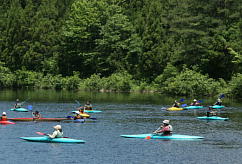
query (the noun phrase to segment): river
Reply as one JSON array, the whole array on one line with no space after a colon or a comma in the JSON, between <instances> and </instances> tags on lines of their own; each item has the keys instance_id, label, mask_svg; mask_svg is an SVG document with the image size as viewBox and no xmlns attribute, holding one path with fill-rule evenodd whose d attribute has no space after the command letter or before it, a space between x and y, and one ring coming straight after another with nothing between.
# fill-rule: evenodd
<instances>
[{"instance_id":1,"label":"river","mask_svg":"<svg viewBox=\"0 0 242 164\"><path fill-rule=\"evenodd\" d=\"M56 91L32 90L4 90L0 92L0 112L7 112L8 118L19 117L32 117L31 112L24 113L11 111L10 110L18 97L22 101L29 99L23 106L31 105L34 111L39 110L43 117L64 117L70 115L70 111L74 110L77 107L76 100L83 104L86 100L91 100L95 110L102 110L102 113L97 113L90 115L98 120L84 123L52 122L18 122L14 125L0 125L0 143L1 141L0 157L1 163L8 164L29 164L36 163L53 164L68 163L73 164L77 163L94 164L151 164L155 163L184 164L240 164L242 153L242 103L224 98L223 102L226 107L217 111L220 117L228 117L229 121L205 121L196 119L196 117L205 115L206 109L198 109L179 111L166 111L164 109L170 106L175 99L157 94L125 93L104 93L82 92ZM149 133L158 128L164 119L170 119L173 127L174 133L198 136L202 136L206 139L197 141L171 140L166 141L162 140L133 139L119 137L123 134L136 134ZM19 137L26 136L40 136L34 132L38 132L51 133L55 124L61 124L65 135L71 138L86 140L85 144L46 143L32 142L28 142L20 139ZM210 105L216 100L202 98L204 106ZM194 98L188 99L187 103Z\"/></svg>"}]
</instances>

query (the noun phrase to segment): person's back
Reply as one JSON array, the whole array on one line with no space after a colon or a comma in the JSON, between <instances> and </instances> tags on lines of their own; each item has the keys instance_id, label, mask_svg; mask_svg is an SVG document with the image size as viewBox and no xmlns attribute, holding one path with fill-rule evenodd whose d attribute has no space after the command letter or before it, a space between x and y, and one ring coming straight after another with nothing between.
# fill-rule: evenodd
<instances>
[{"instance_id":1,"label":"person's back","mask_svg":"<svg viewBox=\"0 0 242 164\"><path fill-rule=\"evenodd\" d=\"M179 108L179 104L175 99L175 101L172 107L174 107Z\"/></svg>"},{"instance_id":2,"label":"person's back","mask_svg":"<svg viewBox=\"0 0 242 164\"><path fill-rule=\"evenodd\" d=\"M222 104L222 100L221 99L217 99L217 102L213 105L217 105L221 106Z\"/></svg>"},{"instance_id":3,"label":"person's back","mask_svg":"<svg viewBox=\"0 0 242 164\"><path fill-rule=\"evenodd\" d=\"M3 112L1 117L1 121L7 121L7 119L6 112Z\"/></svg>"},{"instance_id":4,"label":"person's back","mask_svg":"<svg viewBox=\"0 0 242 164\"><path fill-rule=\"evenodd\" d=\"M15 110L17 108L21 108L21 104L22 105L19 101L19 99L17 99L15 105L14 106Z\"/></svg>"},{"instance_id":5,"label":"person's back","mask_svg":"<svg viewBox=\"0 0 242 164\"><path fill-rule=\"evenodd\" d=\"M88 100L84 106L84 109L87 110L92 110L92 105Z\"/></svg>"},{"instance_id":6,"label":"person's back","mask_svg":"<svg viewBox=\"0 0 242 164\"><path fill-rule=\"evenodd\" d=\"M33 118L37 119L40 118L41 118L41 113L40 115L39 111L35 111L33 114Z\"/></svg>"}]
</instances>

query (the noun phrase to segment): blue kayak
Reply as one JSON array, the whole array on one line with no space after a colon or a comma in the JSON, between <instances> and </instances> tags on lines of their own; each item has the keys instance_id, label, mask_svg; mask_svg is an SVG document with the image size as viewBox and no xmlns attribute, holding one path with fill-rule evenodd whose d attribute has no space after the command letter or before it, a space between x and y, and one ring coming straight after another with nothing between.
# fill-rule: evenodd
<instances>
[{"instance_id":1,"label":"blue kayak","mask_svg":"<svg viewBox=\"0 0 242 164\"><path fill-rule=\"evenodd\" d=\"M13 111L24 112L28 112L29 110L25 108L13 108L9 110Z\"/></svg>"},{"instance_id":2,"label":"blue kayak","mask_svg":"<svg viewBox=\"0 0 242 164\"><path fill-rule=\"evenodd\" d=\"M181 135L177 134L173 134L169 136L156 135L152 134L138 134L134 135L121 135L121 137L130 138L141 138L145 139L145 138L150 136L150 139L156 139L171 140L189 140L200 139L204 139L204 137L197 136Z\"/></svg>"},{"instance_id":3,"label":"blue kayak","mask_svg":"<svg viewBox=\"0 0 242 164\"><path fill-rule=\"evenodd\" d=\"M46 136L42 137L19 137L22 139L28 141L35 142L39 142L54 143L85 143L85 141L84 140L80 140L68 138L55 138L51 139L50 137Z\"/></svg>"},{"instance_id":4,"label":"blue kayak","mask_svg":"<svg viewBox=\"0 0 242 164\"><path fill-rule=\"evenodd\" d=\"M202 109L204 107L202 106L186 106L188 107L184 107L184 109Z\"/></svg>"},{"instance_id":5,"label":"blue kayak","mask_svg":"<svg viewBox=\"0 0 242 164\"><path fill-rule=\"evenodd\" d=\"M208 106L214 109L218 109L226 107L224 106L220 105L222 106L218 105L214 105L212 106Z\"/></svg>"},{"instance_id":6,"label":"blue kayak","mask_svg":"<svg viewBox=\"0 0 242 164\"><path fill-rule=\"evenodd\" d=\"M212 120L227 120L230 118L224 118L216 116L206 117L208 116L204 116L200 117L196 117L199 119Z\"/></svg>"}]
</instances>

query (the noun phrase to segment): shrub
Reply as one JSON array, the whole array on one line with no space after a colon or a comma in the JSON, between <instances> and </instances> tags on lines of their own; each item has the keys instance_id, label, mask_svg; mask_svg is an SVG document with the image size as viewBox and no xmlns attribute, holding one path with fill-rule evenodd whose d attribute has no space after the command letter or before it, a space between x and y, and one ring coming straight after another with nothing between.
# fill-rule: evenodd
<instances>
[{"instance_id":1,"label":"shrub","mask_svg":"<svg viewBox=\"0 0 242 164\"><path fill-rule=\"evenodd\" d=\"M194 96L198 96L213 95L217 94L219 89L220 89L220 83L212 79L205 75L203 75L197 72L187 69L184 70L184 71L172 78L167 79L164 83L165 87L163 88L163 92L166 93L174 95Z\"/></svg>"}]
</instances>

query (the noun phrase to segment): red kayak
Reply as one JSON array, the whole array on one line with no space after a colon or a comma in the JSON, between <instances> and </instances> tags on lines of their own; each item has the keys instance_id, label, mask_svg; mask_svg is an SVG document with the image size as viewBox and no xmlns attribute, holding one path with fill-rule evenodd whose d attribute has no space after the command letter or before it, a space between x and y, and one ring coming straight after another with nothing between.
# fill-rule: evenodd
<instances>
[{"instance_id":1,"label":"red kayak","mask_svg":"<svg viewBox=\"0 0 242 164\"><path fill-rule=\"evenodd\" d=\"M15 123L8 121L0 121L0 124L15 124Z\"/></svg>"},{"instance_id":2,"label":"red kayak","mask_svg":"<svg viewBox=\"0 0 242 164\"><path fill-rule=\"evenodd\" d=\"M8 118L8 120L15 121L57 121L70 120L67 118Z\"/></svg>"}]
</instances>

